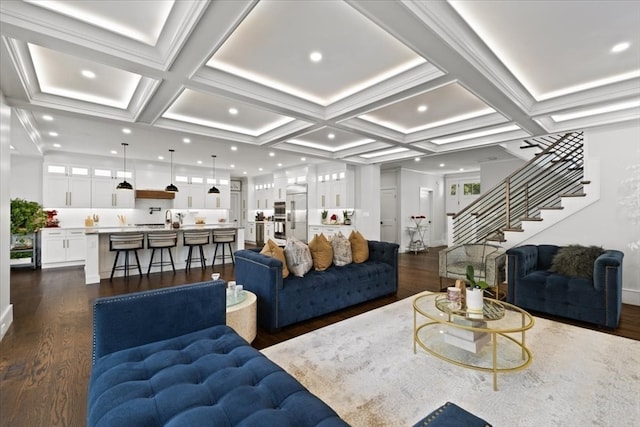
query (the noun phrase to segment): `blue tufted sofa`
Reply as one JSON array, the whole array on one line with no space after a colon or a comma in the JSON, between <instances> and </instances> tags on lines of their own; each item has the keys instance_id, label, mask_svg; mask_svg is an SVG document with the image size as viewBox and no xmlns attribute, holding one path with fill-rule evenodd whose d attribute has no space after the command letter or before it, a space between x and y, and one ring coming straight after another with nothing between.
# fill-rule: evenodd
<instances>
[{"instance_id":1,"label":"blue tufted sofa","mask_svg":"<svg viewBox=\"0 0 640 427\"><path fill-rule=\"evenodd\" d=\"M324 271L311 270L301 278L291 275L282 279L282 262L249 249L237 251L235 255L235 277L238 284L257 295L258 323L263 329L274 331L288 325L312 318L379 297L396 293L398 286L398 244L368 240L369 258L366 262L358 264L354 263L343 266L333 265Z\"/></svg>"},{"instance_id":2,"label":"blue tufted sofa","mask_svg":"<svg viewBox=\"0 0 640 427\"><path fill-rule=\"evenodd\" d=\"M226 304L225 282L217 281L200 283L113 297L97 299L94 306L93 364L88 395L88 426L265 426L348 426L335 412L292 377L250 345L225 324Z\"/></svg>"},{"instance_id":3,"label":"blue tufted sofa","mask_svg":"<svg viewBox=\"0 0 640 427\"><path fill-rule=\"evenodd\" d=\"M598 257L594 263L593 280L580 277L572 277L550 272L553 259L560 247L555 245L526 245L507 249L507 270L508 282L507 301L520 307L531 310L596 324L610 328L616 328L620 320L622 291L622 267L623 253L616 250L608 250Z\"/></svg>"}]
</instances>

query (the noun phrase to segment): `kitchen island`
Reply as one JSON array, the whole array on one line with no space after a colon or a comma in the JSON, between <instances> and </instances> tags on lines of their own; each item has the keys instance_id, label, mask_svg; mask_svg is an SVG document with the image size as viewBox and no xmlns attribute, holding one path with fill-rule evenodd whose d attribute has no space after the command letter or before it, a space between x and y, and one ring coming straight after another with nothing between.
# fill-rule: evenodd
<instances>
[{"instance_id":1,"label":"kitchen island","mask_svg":"<svg viewBox=\"0 0 640 427\"><path fill-rule=\"evenodd\" d=\"M152 226L126 226L120 227L86 228L86 247L85 284L99 283L101 279L110 277L116 251L109 251L109 238L110 234L133 233L145 233L145 249L138 250L138 254L142 272L146 272L150 260L151 250L146 248L146 234L150 232L174 231L178 233L177 246L172 249L176 269L184 269L188 251L188 247L183 246L182 232L186 230L236 230L236 242L231 245L234 251L244 249L244 228L225 223L218 224L186 225L176 229ZM209 244L205 249L205 254L209 266L213 255L214 244ZM124 275L123 271L116 271L115 277ZM129 274L136 275L138 270L132 269ZM153 268L152 272L159 271Z\"/></svg>"}]
</instances>

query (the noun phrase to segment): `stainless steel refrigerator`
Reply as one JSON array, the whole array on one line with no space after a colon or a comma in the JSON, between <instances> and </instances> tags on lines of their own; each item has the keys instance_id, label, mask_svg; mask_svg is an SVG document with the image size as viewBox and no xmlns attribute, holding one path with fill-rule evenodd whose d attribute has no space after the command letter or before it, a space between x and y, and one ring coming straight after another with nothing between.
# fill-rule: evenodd
<instances>
[{"instance_id":1,"label":"stainless steel refrigerator","mask_svg":"<svg viewBox=\"0 0 640 427\"><path fill-rule=\"evenodd\" d=\"M294 237L300 241L307 242L307 186L302 184L296 184L294 185L288 185L286 189L286 224L285 228L287 238Z\"/></svg>"}]
</instances>

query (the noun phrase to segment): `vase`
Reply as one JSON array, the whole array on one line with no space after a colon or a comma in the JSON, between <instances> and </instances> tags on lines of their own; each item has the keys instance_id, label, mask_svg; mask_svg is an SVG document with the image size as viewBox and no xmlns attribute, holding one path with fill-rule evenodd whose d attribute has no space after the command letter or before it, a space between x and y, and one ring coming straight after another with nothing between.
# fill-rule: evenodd
<instances>
[{"instance_id":1,"label":"vase","mask_svg":"<svg viewBox=\"0 0 640 427\"><path fill-rule=\"evenodd\" d=\"M467 311L480 313L483 309L483 302L484 290L477 288L469 288L466 292L466 303Z\"/></svg>"}]
</instances>

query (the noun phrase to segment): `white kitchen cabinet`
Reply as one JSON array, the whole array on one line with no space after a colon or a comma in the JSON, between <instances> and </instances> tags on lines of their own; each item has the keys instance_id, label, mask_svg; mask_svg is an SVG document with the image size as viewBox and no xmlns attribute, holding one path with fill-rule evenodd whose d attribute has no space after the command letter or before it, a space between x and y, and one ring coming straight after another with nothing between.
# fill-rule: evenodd
<instances>
[{"instance_id":1,"label":"white kitchen cabinet","mask_svg":"<svg viewBox=\"0 0 640 427\"><path fill-rule=\"evenodd\" d=\"M264 223L264 241L266 242L270 239L274 239L274 233L275 229L274 224L275 223L266 221Z\"/></svg>"},{"instance_id":2,"label":"white kitchen cabinet","mask_svg":"<svg viewBox=\"0 0 640 427\"><path fill-rule=\"evenodd\" d=\"M115 173L108 169L101 169L95 168L91 184L92 188L91 197L91 208L133 208L135 204L135 190L122 190L116 189L119 183L126 179L131 183L131 173L127 173L127 179L123 176L117 177L115 176L121 173L117 172Z\"/></svg>"},{"instance_id":3,"label":"white kitchen cabinet","mask_svg":"<svg viewBox=\"0 0 640 427\"><path fill-rule=\"evenodd\" d=\"M42 230L41 239L41 260L42 268L48 268L78 265L83 265L86 258L86 239L84 229L76 229L46 228Z\"/></svg>"},{"instance_id":4,"label":"white kitchen cabinet","mask_svg":"<svg viewBox=\"0 0 640 427\"><path fill-rule=\"evenodd\" d=\"M251 221L247 223L246 231L245 240L249 242L254 243L256 242L256 227L255 222Z\"/></svg>"},{"instance_id":5,"label":"white kitchen cabinet","mask_svg":"<svg viewBox=\"0 0 640 427\"><path fill-rule=\"evenodd\" d=\"M62 208L66 207L81 208L87 208L91 207L91 179L89 173L89 168L85 167L50 164L45 164L43 178L43 206L46 208Z\"/></svg>"},{"instance_id":6,"label":"white kitchen cabinet","mask_svg":"<svg viewBox=\"0 0 640 427\"><path fill-rule=\"evenodd\" d=\"M219 183L210 183L208 187L205 190L205 207L208 209L230 209L230 188L228 184L224 185ZM211 185L215 185L221 193L218 194L208 194L208 190Z\"/></svg>"},{"instance_id":7,"label":"white kitchen cabinet","mask_svg":"<svg viewBox=\"0 0 640 427\"><path fill-rule=\"evenodd\" d=\"M339 232L341 232L344 236L348 238L353 230L353 226L334 224L336 225L311 225L308 227L309 233L308 235L310 240L316 235L323 234L328 239Z\"/></svg>"},{"instance_id":8,"label":"white kitchen cabinet","mask_svg":"<svg viewBox=\"0 0 640 427\"><path fill-rule=\"evenodd\" d=\"M354 174L352 170L348 169L319 169L317 183L317 199L318 207L324 209L342 209L353 208L354 198Z\"/></svg>"}]
</instances>

